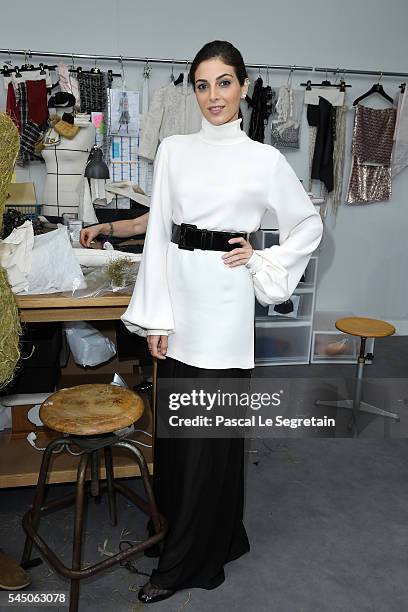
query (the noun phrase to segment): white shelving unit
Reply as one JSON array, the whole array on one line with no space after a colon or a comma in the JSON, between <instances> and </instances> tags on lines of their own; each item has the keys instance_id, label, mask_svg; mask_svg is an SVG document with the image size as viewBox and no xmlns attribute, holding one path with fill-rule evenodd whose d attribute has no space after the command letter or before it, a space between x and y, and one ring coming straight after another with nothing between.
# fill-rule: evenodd
<instances>
[{"instance_id":1,"label":"white shelving unit","mask_svg":"<svg viewBox=\"0 0 408 612\"><path fill-rule=\"evenodd\" d=\"M315 313L313 327L313 333L311 355L311 363L356 363L360 348L360 337L346 334L336 329L335 325L335 321L343 317L357 316L353 313L347 312L331 312L321 311ZM374 338L367 338L366 345L366 353L374 353ZM372 363L368 359L365 363Z\"/></svg>"},{"instance_id":2,"label":"white shelving unit","mask_svg":"<svg viewBox=\"0 0 408 612\"><path fill-rule=\"evenodd\" d=\"M295 365L306 364L310 363L310 356L313 318L315 305L317 266L318 260L317 256L312 256L306 268L304 275L304 281L299 283L290 299L299 297L299 302L296 317L274 313L274 305L263 307L257 301L255 308L255 362L257 366L286 365L290 364ZM279 243L279 233L275 230L260 230L253 235L251 242L254 249L264 249Z\"/></svg>"}]
</instances>

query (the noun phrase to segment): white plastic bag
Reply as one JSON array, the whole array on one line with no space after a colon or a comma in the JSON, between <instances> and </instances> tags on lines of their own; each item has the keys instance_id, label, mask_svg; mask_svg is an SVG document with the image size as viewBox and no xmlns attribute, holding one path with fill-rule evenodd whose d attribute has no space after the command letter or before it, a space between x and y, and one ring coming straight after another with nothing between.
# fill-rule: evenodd
<instances>
[{"instance_id":1,"label":"white plastic bag","mask_svg":"<svg viewBox=\"0 0 408 612\"><path fill-rule=\"evenodd\" d=\"M66 226L59 226L57 230L40 235L34 237L34 246L32 252L32 262L30 272L28 276L28 288L27 293L34 294L40 294L70 291L86 287L86 283L80 266L75 256L71 245Z\"/></svg>"},{"instance_id":2,"label":"white plastic bag","mask_svg":"<svg viewBox=\"0 0 408 612\"><path fill-rule=\"evenodd\" d=\"M95 366L105 362L112 358L116 353L116 347L113 341L106 337L98 330L89 324L84 322L71 322L63 324L69 346L74 358L76 364L83 366Z\"/></svg>"}]
</instances>

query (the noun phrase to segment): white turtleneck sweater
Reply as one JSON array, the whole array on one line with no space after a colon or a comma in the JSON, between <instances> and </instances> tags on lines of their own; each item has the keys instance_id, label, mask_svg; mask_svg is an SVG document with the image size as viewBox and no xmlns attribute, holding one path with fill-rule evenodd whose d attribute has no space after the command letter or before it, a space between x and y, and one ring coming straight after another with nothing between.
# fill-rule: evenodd
<instances>
[{"instance_id":1,"label":"white turtleneck sweater","mask_svg":"<svg viewBox=\"0 0 408 612\"><path fill-rule=\"evenodd\" d=\"M142 336L168 334L168 356L193 366L218 369L254 367L254 294L262 304L282 303L290 297L297 285L313 252L321 241L323 222L294 172L282 154L272 146L254 141L240 128L241 119L215 126L203 116L201 130L193 134L168 136L160 143L155 159L150 211L142 260L131 301L122 319L128 329ZM203 229L252 233L257 230L266 210L274 211L281 244L254 253L247 264L230 268L223 263L221 251L179 249L171 240L172 223L189 223Z\"/></svg>"}]
</instances>

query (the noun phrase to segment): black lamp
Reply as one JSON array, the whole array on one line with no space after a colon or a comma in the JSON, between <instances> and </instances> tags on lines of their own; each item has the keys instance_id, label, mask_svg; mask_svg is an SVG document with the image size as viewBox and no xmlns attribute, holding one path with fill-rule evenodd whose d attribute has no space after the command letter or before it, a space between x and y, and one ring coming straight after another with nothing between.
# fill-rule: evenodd
<instances>
[{"instance_id":1,"label":"black lamp","mask_svg":"<svg viewBox=\"0 0 408 612\"><path fill-rule=\"evenodd\" d=\"M89 160L87 164L85 169L84 176L89 179L109 179L110 177L109 169L103 158L102 150L98 147L94 146L90 153Z\"/></svg>"}]
</instances>

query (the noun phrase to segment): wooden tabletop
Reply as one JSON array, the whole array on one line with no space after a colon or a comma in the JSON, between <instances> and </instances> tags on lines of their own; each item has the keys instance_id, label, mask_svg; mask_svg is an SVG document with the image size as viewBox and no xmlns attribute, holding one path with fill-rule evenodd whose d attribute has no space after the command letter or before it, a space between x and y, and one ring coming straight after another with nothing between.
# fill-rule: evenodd
<instances>
[{"instance_id":1,"label":"wooden tabletop","mask_svg":"<svg viewBox=\"0 0 408 612\"><path fill-rule=\"evenodd\" d=\"M132 296L128 294L110 293L102 296L81 298L69 297L65 297L60 293L55 293L51 294L15 296L20 312L21 319L26 322L68 321L85 320L112 320L119 319L126 309Z\"/></svg>"}]
</instances>

